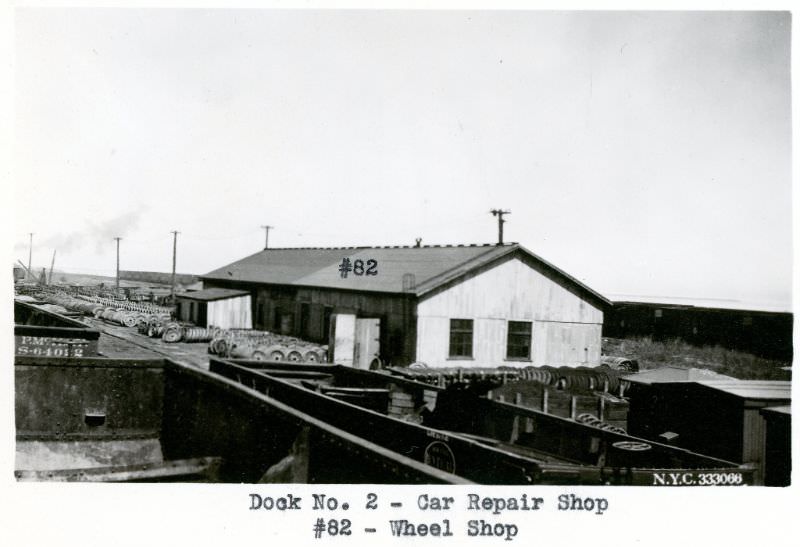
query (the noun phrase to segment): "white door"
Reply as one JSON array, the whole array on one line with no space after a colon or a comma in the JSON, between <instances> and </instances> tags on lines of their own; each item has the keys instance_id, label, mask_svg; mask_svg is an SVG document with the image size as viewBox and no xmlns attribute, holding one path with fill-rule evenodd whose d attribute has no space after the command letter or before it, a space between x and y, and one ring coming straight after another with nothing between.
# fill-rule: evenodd
<instances>
[{"instance_id":1,"label":"white door","mask_svg":"<svg viewBox=\"0 0 800 547\"><path fill-rule=\"evenodd\" d=\"M331 318L331 342L329 350L333 363L348 366L354 366L354 344L355 338L356 318L354 314L334 314Z\"/></svg>"},{"instance_id":2,"label":"white door","mask_svg":"<svg viewBox=\"0 0 800 547\"><path fill-rule=\"evenodd\" d=\"M380 319L372 318L357 318L355 324L355 356L354 354L355 367L361 369L370 369L370 364L377 358L380 353Z\"/></svg>"}]
</instances>

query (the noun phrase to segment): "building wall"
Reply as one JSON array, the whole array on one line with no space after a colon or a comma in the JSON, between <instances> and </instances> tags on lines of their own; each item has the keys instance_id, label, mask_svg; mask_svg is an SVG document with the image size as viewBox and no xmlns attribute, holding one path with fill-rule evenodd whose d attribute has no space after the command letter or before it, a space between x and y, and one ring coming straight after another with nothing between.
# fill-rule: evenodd
<instances>
[{"instance_id":1,"label":"building wall","mask_svg":"<svg viewBox=\"0 0 800 547\"><path fill-rule=\"evenodd\" d=\"M327 318L337 313L354 314L358 317L373 317L381 319L380 341L381 357L385 364L401 366L410 364L414 359L416 325L414 315L414 301L412 296L298 287L278 286L207 280L204 284L205 288L220 287L250 290L253 297L251 308L253 328L295 336L308 341L323 344L329 344L329 331Z\"/></svg>"},{"instance_id":2,"label":"building wall","mask_svg":"<svg viewBox=\"0 0 800 547\"><path fill-rule=\"evenodd\" d=\"M603 311L569 290L558 280L514 257L420 301L417 307L417 360L432 366L465 366L534 365L571 366L599 364ZM509 320L532 322L532 348L530 361L506 360L507 330ZM474 328L473 341L473 359L448 359L450 319L472 319Z\"/></svg>"},{"instance_id":3,"label":"building wall","mask_svg":"<svg viewBox=\"0 0 800 547\"><path fill-rule=\"evenodd\" d=\"M251 295L232 298L227 298L208 302L207 307L207 325L223 328L232 328L249 329L253 328L251 305Z\"/></svg>"},{"instance_id":4,"label":"building wall","mask_svg":"<svg viewBox=\"0 0 800 547\"><path fill-rule=\"evenodd\" d=\"M178 320L190 322L196 325L206 327L212 326L229 329L234 328L240 328L249 329L253 328L251 295L210 301L201 301L188 298L178 298L178 304L176 308L176 316Z\"/></svg>"}]
</instances>

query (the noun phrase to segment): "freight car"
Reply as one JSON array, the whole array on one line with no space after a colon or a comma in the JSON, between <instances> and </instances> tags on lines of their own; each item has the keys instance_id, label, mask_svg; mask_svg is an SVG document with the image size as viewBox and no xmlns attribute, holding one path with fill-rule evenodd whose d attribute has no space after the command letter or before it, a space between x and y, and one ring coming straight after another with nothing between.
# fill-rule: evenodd
<instances>
[{"instance_id":1,"label":"freight car","mask_svg":"<svg viewBox=\"0 0 800 547\"><path fill-rule=\"evenodd\" d=\"M210 370L337 427L389 449L475 482L489 484L611 484L656 485L671 473L686 476L693 473L725 478L727 484L753 484L754 469L666 445L480 396L491 384L452 385L444 388L385 374L335 365L304 365L289 363L211 359Z\"/></svg>"},{"instance_id":2,"label":"freight car","mask_svg":"<svg viewBox=\"0 0 800 547\"><path fill-rule=\"evenodd\" d=\"M100 332L80 322L29 303L15 300L14 305L14 314L15 354L20 355L66 357L72 356L76 357L97 355Z\"/></svg>"},{"instance_id":3,"label":"freight car","mask_svg":"<svg viewBox=\"0 0 800 547\"><path fill-rule=\"evenodd\" d=\"M219 375L167 360L88 358L49 358L17 356L15 362L16 458L15 475L20 481L221 482L420 483L466 483L462 478L421 463L356 436Z\"/></svg>"}]
</instances>

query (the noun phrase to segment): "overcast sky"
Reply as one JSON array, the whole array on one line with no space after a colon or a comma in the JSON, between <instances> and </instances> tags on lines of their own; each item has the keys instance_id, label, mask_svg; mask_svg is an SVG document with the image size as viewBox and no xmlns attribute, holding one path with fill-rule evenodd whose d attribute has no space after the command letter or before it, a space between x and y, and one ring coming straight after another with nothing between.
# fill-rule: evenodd
<instances>
[{"instance_id":1,"label":"overcast sky","mask_svg":"<svg viewBox=\"0 0 800 547\"><path fill-rule=\"evenodd\" d=\"M27 262L28 232L34 232L34 265L46 267L57 248L56 269L113 274L115 261L114 236L120 236L122 269L170 271L173 230L178 230L178 271L201 274L263 248L263 224L271 224L270 246L411 245L418 236L427 244L494 243L497 229L489 208L511 208L505 234L605 294L726 298L791 305L791 201L790 16L786 13L612 13L151 10L27 10L16 12L15 257Z\"/></svg>"}]
</instances>

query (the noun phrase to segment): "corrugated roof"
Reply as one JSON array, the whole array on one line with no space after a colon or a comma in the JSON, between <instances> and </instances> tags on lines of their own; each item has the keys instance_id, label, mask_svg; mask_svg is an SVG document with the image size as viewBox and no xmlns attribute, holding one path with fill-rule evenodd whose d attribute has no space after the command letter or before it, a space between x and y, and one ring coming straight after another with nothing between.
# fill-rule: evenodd
<instances>
[{"instance_id":1,"label":"corrugated roof","mask_svg":"<svg viewBox=\"0 0 800 547\"><path fill-rule=\"evenodd\" d=\"M717 373L711 370L698 368L663 367L656 369L648 370L638 373L626 376L625 379L632 382L645 384L687 382L695 382L705 380L728 381L739 382L735 378Z\"/></svg>"},{"instance_id":2,"label":"corrugated roof","mask_svg":"<svg viewBox=\"0 0 800 547\"><path fill-rule=\"evenodd\" d=\"M245 296L251 294L247 291L222 288L210 288L204 290L189 292L177 295L177 298L194 300L209 301Z\"/></svg>"},{"instance_id":3,"label":"corrugated roof","mask_svg":"<svg viewBox=\"0 0 800 547\"><path fill-rule=\"evenodd\" d=\"M576 279L517 244L513 243L504 245L475 245L404 247L367 247L266 249L204 275L201 279L318 287L389 293L409 292L419 296L511 253L519 252L559 276L565 281L608 305L609 301ZM363 261L366 269L368 259L377 261L377 275L355 275L351 271L345 279L340 275L339 266L344 258ZM403 279L406 274L413 274L415 286L411 291L403 291Z\"/></svg>"},{"instance_id":4,"label":"corrugated roof","mask_svg":"<svg viewBox=\"0 0 800 547\"><path fill-rule=\"evenodd\" d=\"M729 381L709 380L698 382L699 384L740 397L748 399L791 400L791 381L763 381L745 380Z\"/></svg>"}]
</instances>

